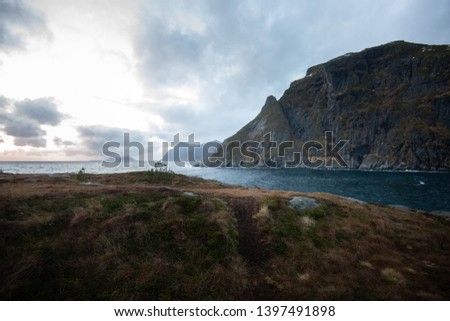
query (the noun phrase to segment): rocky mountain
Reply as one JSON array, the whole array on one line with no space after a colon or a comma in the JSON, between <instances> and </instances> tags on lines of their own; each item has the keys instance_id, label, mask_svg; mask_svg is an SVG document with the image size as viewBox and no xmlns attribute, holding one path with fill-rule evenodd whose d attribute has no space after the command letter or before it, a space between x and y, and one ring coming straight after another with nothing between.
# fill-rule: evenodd
<instances>
[{"instance_id":1,"label":"rocky mountain","mask_svg":"<svg viewBox=\"0 0 450 321\"><path fill-rule=\"evenodd\" d=\"M284 141L293 141L295 146L286 153L292 158L293 153L309 150L309 160L327 160L326 148L330 141L324 142L325 132L332 132L335 145L338 140L349 140L338 152L350 168L375 169L450 170L450 45L427 45L397 41L353 53L349 53L326 62L309 68L304 78L294 81L279 100L269 95L260 113L250 122L235 134L224 141L225 166L238 165L242 160L261 164L262 157L267 156L268 148L255 147L246 149L248 153L237 153L227 146L232 142L263 141L266 133L270 132L272 140L279 144ZM274 155L273 159L278 160L277 167L285 164L291 158ZM314 140L320 144L315 144L303 145ZM338 166L337 161L329 161L333 166Z\"/></svg>"}]
</instances>

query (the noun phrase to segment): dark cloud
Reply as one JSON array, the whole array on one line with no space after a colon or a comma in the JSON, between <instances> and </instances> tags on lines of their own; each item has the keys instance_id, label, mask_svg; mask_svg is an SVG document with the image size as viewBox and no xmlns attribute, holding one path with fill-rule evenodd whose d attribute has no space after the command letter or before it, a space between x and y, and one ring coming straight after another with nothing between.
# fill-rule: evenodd
<instances>
[{"instance_id":1,"label":"dark cloud","mask_svg":"<svg viewBox=\"0 0 450 321\"><path fill-rule=\"evenodd\" d=\"M0 95L0 109L4 109L8 104L9 106L9 100L5 97Z\"/></svg>"},{"instance_id":2,"label":"dark cloud","mask_svg":"<svg viewBox=\"0 0 450 321\"><path fill-rule=\"evenodd\" d=\"M168 123L184 119L183 126L188 130L217 134L205 136L206 139L223 138L233 133L257 114L268 95L273 94L279 98L293 80L303 77L308 67L328 60L343 54L400 39L413 42L430 43L450 43L450 0L437 0L431 5L426 1L412 0L397 2L388 0L378 1L333 1L329 0L307 1L237 1L212 1L208 0L191 2L175 1L144 2L142 9L134 46L141 78L150 90L181 85L198 86L200 95L197 106L188 101L184 103L179 101L159 112ZM179 105L192 107L191 114Z\"/></svg>"},{"instance_id":3,"label":"dark cloud","mask_svg":"<svg viewBox=\"0 0 450 321\"><path fill-rule=\"evenodd\" d=\"M146 146L146 135L141 132L122 128L109 127L103 126L79 126L77 129L81 142L81 146L77 147L79 152L86 155L96 157L100 157L103 155L102 150L103 145L108 142L117 142L121 144L121 148L123 148L124 134L129 132L130 136L130 141L135 142L139 142Z\"/></svg>"},{"instance_id":4,"label":"dark cloud","mask_svg":"<svg viewBox=\"0 0 450 321\"><path fill-rule=\"evenodd\" d=\"M14 140L14 144L17 146L25 146L42 147L46 147L46 141L44 138L40 137L15 137Z\"/></svg>"},{"instance_id":5,"label":"dark cloud","mask_svg":"<svg viewBox=\"0 0 450 321\"><path fill-rule=\"evenodd\" d=\"M13 114L9 115L3 130L4 130L5 134L10 136L17 137L22 137L26 138L42 136L46 135L46 131L40 128L40 124L35 121L31 119L24 118Z\"/></svg>"},{"instance_id":6,"label":"dark cloud","mask_svg":"<svg viewBox=\"0 0 450 321\"><path fill-rule=\"evenodd\" d=\"M97 154L101 152L103 144L110 141L119 142L123 142L123 134L128 131L118 128L114 128L103 126L78 126L77 130L82 141L83 146L89 150Z\"/></svg>"},{"instance_id":7,"label":"dark cloud","mask_svg":"<svg viewBox=\"0 0 450 321\"><path fill-rule=\"evenodd\" d=\"M18 101L14 103L14 108L8 112L0 112L0 128L6 135L14 137L14 144L17 146L21 146L46 147L46 139L43 137L48 133L40 127L43 125L48 125L55 126L61 123L65 116L57 110L57 106L54 98L49 97L32 100L26 99L22 101ZM4 99L10 102L12 100Z\"/></svg>"},{"instance_id":8,"label":"dark cloud","mask_svg":"<svg viewBox=\"0 0 450 321\"><path fill-rule=\"evenodd\" d=\"M59 124L63 120L65 116L58 111L56 102L55 102L54 98L48 97L32 100L28 99L18 102L16 102L15 107L16 108L15 113L24 117L35 120L40 124L43 124L55 126Z\"/></svg>"},{"instance_id":9,"label":"dark cloud","mask_svg":"<svg viewBox=\"0 0 450 321\"><path fill-rule=\"evenodd\" d=\"M179 84L193 79L192 74L196 72L195 68L201 63L202 58L207 43L203 37L195 33L185 34L182 30L176 29L172 30L166 27L166 22L161 19L155 17L147 22L145 27L139 37L136 48L142 58L142 63L144 68L152 71L152 76L148 79L153 86L158 85L158 86L176 83Z\"/></svg>"},{"instance_id":10,"label":"dark cloud","mask_svg":"<svg viewBox=\"0 0 450 321\"><path fill-rule=\"evenodd\" d=\"M25 4L19 0L0 0L0 51L11 51L17 49L24 49L26 45L26 37L30 35L47 35L50 33L47 29L45 19L42 14Z\"/></svg>"},{"instance_id":11,"label":"dark cloud","mask_svg":"<svg viewBox=\"0 0 450 321\"><path fill-rule=\"evenodd\" d=\"M7 116L8 114L6 109L10 102L9 101L6 97L2 96L0 96L0 127L1 129L1 125L5 123L7 118Z\"/></svg>"},{"instance_id":12,"label":"dark cloud","mask_svg":"<svg viewBox=\"0 0 450 321\"><path fill-rule=\"evenodd\" d=\"M75 143L71 141L65 140L60 139L62 138L56 137L55 137L53 141L56 144L54 145L60 146L67 147L75 145Z\"/></svg>"}]
</instances>

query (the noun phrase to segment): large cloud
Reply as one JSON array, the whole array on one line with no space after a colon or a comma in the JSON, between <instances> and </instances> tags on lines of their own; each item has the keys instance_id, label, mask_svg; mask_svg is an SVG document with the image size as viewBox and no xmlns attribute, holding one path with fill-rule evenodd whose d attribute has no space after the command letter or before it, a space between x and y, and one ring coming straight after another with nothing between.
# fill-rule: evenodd
<instances>
[{"instance_id":1,"label":"large cloud","mask_svg":"<svg viewBox=\"0 0 450 321\"><path fill-rule=\"evenodd\" d=\"M25 146L42 147L46 147L47 142L46 139L40 136L36 137L15 137L14 142L15 145L18 146Z\"/></svg>"},{"instance_id":2,"label":"large cloud","mask_svg":"<svg viewBox=\"0 0 450 321\"><path fill-rule=\"evenodd\" d=\"M15 113L29 119L36 120L39 124L43 124L55 126L61 122L65 116L58 111L56 101L52 98L40 98L34 100L26 99L22 101L16 102L15 107Z\"/></svg>"},{"instance_id":3,"label":"large cloud","mask_svg":"<svg viewBox=\"0 0 450 321\"><path fill-rule=\"evenodd\" d=\"M107 142L122 142L124 133L129 131L124 129L108 127L104 126L79 126L77 129L80 138L82 142L82 147L88 150L88 154L96 155L100 155L102 150L102 146Z\"/></svg>"},{"instance_id":4,"label":"large cloud","mask_svg":"<svg viewBox=\"0 0 450 321\"><path fill-rule=\"evenodd\" d=\"M0 51L6 51L8 52L17 49L24 49L26 45L26 38L31 35L48 35L49 33L46 27L45 18L39 12L25 4L19 0L0 0Z\"/></svg>"},{"instance_id":5,"label":"large cloud","mask_svg":"<svg viewBox=\"0 0 450 321\"><path fill-rule=\"evenodd\" d=\"M3 97L4 104L3 111L0 109L0 127L6 135L14 137L14 145L20 146L46 147L46 138L45 140L46 131L42 129L42 125L47 125L54 126L59 125L66 116L58 111L56 101L51 97L40 98L34 100L26 99L22 101L18 101L14 102ZM2 97L0 97L0 106L2 106ZM10 104L8 112L5 108Z\"/></svg>"},{"instance_id":6,"label":"large cloud","mask_svg":"<svg viewBox=\"0 0 450 321\"><path fill-rule=\"evenodd\" d=\"M119 143L121 147L116 150L122 155L124 144L124 135L129 134L130 142L137 142L146 148L148 138L146 136L143 132L122 128L110 127L98 125L100 126L82 126L76 127L81 140L80 145L76 147L78 153L93 157L102 157L103 153L102 149L104 144L110 142ZM135 148L133 148L132 153L136 152Z\"/></svg>"},{"instance_id":7,"label":"large cloud","mask_svg":"<svg viewBox=\"0 0 450 321\"><path fill-rule=\"evenodd\" d=\"M39 123L32 119L26 118L22 116L18 116L18 115L14 113L7 116L7 119L4 127L4 131L7 135L15 137L24 137L22 138L37 137L44 136L46 133L46 131L41 129Z\"/></svg>"},{"instance_id":8,"label":"large cloud","mask_svg":"<svg viewBox=\"0 0 450 321\"><path fill-rule=\"evenodd\" d=\"M231 134L255 116L270 93L279 97L292 81L302 77L309 66L326 61L336 56L399 39L416 42L431 43L450 43L450 0L437 0L431 5L425 1L413 0L394 2L389 0L377 1L333 1L329 0L307 1L219 1L201 0L193 2L171 0L167 1L143 2L134 46L141 78L149 93L166 92L169 97L157 107L148 105L149 112L159 114L169 125L172 119L186 118L179 128L187 132L194 131L204 139L222 138ZM184 91L192 95L179 95Z\"/></svg>"}]
</instances>

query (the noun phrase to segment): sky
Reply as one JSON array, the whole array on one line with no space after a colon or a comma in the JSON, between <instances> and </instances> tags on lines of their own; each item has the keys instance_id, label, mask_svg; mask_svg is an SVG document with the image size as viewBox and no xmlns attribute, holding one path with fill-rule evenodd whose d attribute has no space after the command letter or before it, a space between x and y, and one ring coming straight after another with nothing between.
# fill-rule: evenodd
<instances>
[{"instance_id":1,"label":"sky","mask_svg":"<svg viewBox=\"0 0 450 321\"><path fill-rule=\"evenodd\" d=\"M284 0L205 0L187 1L165 0L0 0L0 161L60 161L103 159L101 147L108 141L123 143L123 133L130 133L131 141L153 142L156 158L163 141L171 142L176 133L186 142L189 134L194 134L196 142L223 140L236 132L257 115L269 94L280 98L291 82L304 77L308 67L327 61L337 56L397 40L429 44L450 44L450 0L384 0L378 1Z\"/></svg>"}]
</instances>

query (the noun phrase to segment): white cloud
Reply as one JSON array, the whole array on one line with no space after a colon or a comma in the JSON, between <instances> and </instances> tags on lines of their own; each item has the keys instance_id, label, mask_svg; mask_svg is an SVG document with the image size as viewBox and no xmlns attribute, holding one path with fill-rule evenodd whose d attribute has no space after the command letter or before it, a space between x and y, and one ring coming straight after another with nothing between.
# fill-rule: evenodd
<instances>
[{"instance_id":1,"label":"white cloud","mask_svg":"<svg viewBox=\"0 0 450 321\"><path fill-rule=\"evenodd\" d=\"M48 118L42 109L35 118L24 108L30 131L36 131L29 137L42 138L46 130L51 148L76 152L76 148L94 151L108 132L122 133L122 128L131 129L155 140L170 139L177 133L186 138L188 134L195 133L198 140L222 140L237 131L258 113L267 96L272 94L279 98L293 80L303 77L307 68L342 54L400 39L424 43L450 43L450 0L436 0L432 4L418 0L388 1L340 1L322 0L312 1L266 0L262 1L214 0L182 1L171 0L161 1L75 1L35 0L27 6L22 2L0 0L0 5L16 3L16 13L0 16L0 40L18 36L19 41L3 41L3 51L8 53L0 56L0 94L16 101L52 96L62 102L58 107L59 112L72 116L63 125L43 127L38 117ZM53 35L51 43L44 37L35 38L42 43L25 51L11 48L21 48L36 35L49 34ZM11 104L0 97L0 121L10 112ZM95 129L100 124L105 130L92 133L92 140L86 133L87 128ZM18 140L18 144L30 143L35 146L42 146L42 140L28 141ZM16 122L16 127L8 129L24 132ZM17 12L27 13L17 20ZM81 143L72 146L63 142Z\"/></svg>"}]
</instances>

